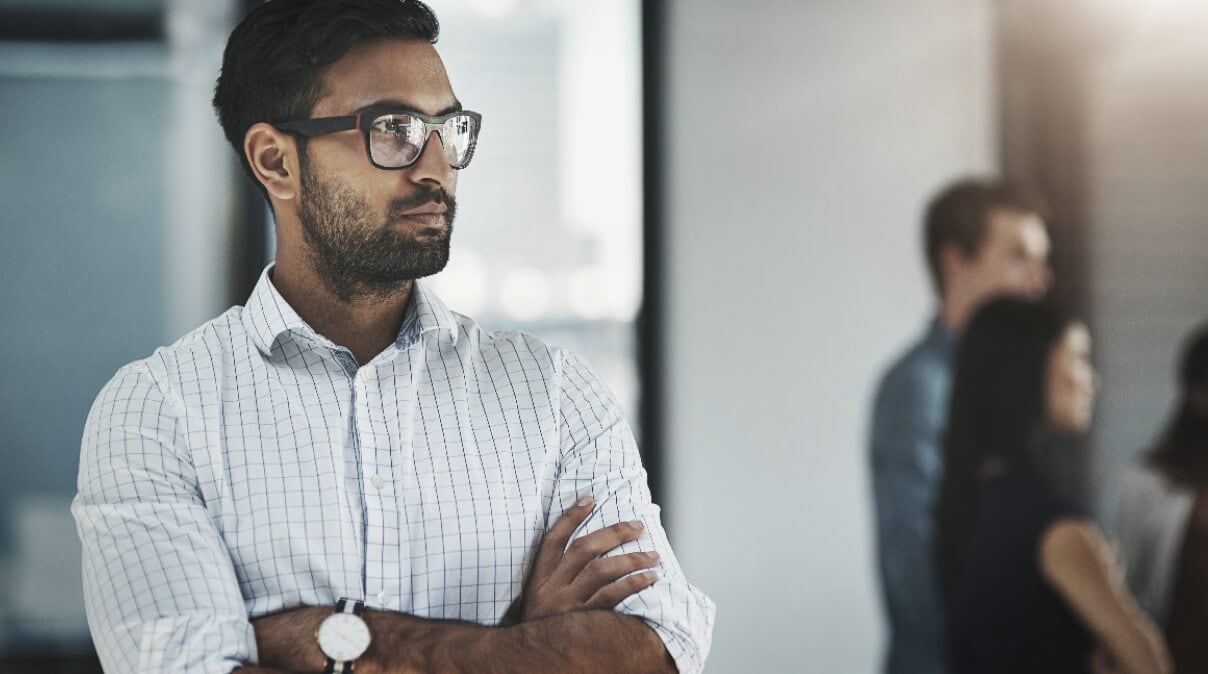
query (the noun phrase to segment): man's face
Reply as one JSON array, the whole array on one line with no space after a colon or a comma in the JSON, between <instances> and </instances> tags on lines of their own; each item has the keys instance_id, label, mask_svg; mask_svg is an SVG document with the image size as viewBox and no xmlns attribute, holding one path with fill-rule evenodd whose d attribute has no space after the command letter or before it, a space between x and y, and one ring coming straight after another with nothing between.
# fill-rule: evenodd
<instances>
[{"instance_id":1,"label":"man's face","mask_svg":"<svg viewBox=\"0 0 1208 674\"><path fill-rule=\"evenodd\" d=\"M991 212L987 233L980 249L974 257L965 259L956 281L966 286L977 303L998 295L1008 295L1038 298L1046 294L1051 282L1051 272L1049 266L1050 241L1042 220L1036 214L1014 210L996 210Z\"/></svg>"},{"instance_id":2,"label":"man's face","mask_svg":"<svg viewBox=\"0 0 1208 674\"><path fill-rule=\"evenodd\" d=\"M430 135L422 155L410 166L400 170L381 170L369 162L362 133L351 131L310 138L300 159L301 183L298 211L312 264L325 283L342 298L373 297L396 290L401 283L441 271L447 262L455 207L456 171L449 166L438 135ZM348 115L381 106L437 115L459 107L438 54L429 42L390 39L356 47L329 68L323 77L323 93L310 115L315 118Z\"/></svg>"}]
</instances>

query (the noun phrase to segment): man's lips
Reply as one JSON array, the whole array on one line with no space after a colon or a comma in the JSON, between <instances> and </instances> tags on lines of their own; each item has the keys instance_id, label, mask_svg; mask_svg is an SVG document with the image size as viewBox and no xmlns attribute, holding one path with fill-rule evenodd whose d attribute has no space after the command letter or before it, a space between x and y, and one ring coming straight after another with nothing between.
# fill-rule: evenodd
<instances>
[{"instance_id":1,"label":"man's lips","mask_svg":"<svg viewBox=\"0 0 1208 674\"><path fill-rule=\"evenodd\" d=\"M432 205L432 206L409 211L400 215L400 219L434 228L442 227L447 222L447 208L442 205Z\"/></svg>"}]
</instances>

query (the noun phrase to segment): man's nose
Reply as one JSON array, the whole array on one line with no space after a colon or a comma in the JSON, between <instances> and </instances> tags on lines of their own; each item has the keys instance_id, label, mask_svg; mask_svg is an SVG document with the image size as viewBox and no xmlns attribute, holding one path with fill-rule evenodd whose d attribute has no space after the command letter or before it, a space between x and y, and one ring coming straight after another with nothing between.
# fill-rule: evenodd
<instances>
[{"instance_id":1,"label":"man's nose","mask_svg":"<svg viewBox=\"0 0 1208 674\"><path fill-rule=\"evenodd\" d=\"M412 179L417 182L428 180L433 180L444 186L448 186L454 169L450 166L444 146L443 139L438 131L432 130L429 134L420 155L410 168Z\"/></svg>"}]
</instances>

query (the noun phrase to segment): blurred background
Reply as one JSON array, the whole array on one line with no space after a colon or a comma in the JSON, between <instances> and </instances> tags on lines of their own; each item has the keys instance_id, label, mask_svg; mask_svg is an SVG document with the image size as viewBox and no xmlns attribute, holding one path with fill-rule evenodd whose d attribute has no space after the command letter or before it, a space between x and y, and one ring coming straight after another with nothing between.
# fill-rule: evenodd
<instances>
[{"instance_id":1,"label":"blurred background","mask_svg":"<svg viewBox=\"0 0 1208 674\"><path fill-rule=\"evenodd\" d=\"M872 387L891 357L922 330L932 309L920 245L920 215L927 198L949 180L968 173L999 173L1041 189L1052 204L1057 296L1090 323L1103 384L1095 432L1069 459L1069 480L1104 517L1111 517L1118 475L1156 434L1174 393L1173 362L1182 337L1208 315L1208 193L1203 167L1208 165L1208 0L851 0L844 2L765 0L432 0L442 23L441 50L460 100L486 118L480 149L459 187L459 220L451 265L433 280L451 306L490 327L520 327L583 352L617 393L636 424L672 540L688 576L719 604L709 672L877 672L885 639L874 569L865 433ZM223 141L208 103L227 33L249 3L243 0L0 0L0 270L0 336L7 347L0 384L0 671L97 672L82 613L78 544L69 514L83 421L94 396L115 370L243 300L273 248L267 214Z\"/></svg>"}]
</instances>

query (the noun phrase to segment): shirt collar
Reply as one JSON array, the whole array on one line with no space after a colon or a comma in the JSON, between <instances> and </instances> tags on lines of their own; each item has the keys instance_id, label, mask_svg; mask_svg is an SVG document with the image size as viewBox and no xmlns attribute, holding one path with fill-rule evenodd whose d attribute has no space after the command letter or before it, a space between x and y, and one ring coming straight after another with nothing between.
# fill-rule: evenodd
<instances>
[{"instance_id":1,"label":"shirt collar","mask_svg":"<svg viewBox=\"0 0 1208 674\"><path fill-rule=\"evenodd\" d=\"M247 331L258 348L267 356L271 356L282 340L294 335L315 341L327 342L297 314L272 283L271 274L274 264L269 264L262 272L244 308L243 319ZM417 342L423 334L432 331L442 331L448 334L452 344L456 345L458 334L456 316L423 281L416 281L395 345L401 350Z\"/></svg>"},{"instance_id":2,"label":"shirt collar","mask_svg":"<svg viewBox=\"0 0 1208 674\"><path fill-rule=\"evenodd\" d=\"M414 282L409 304L395 344L400 349L404 349L419 340L424 333L435 331L447 332L452 345L456 345L459 333L455 314L451 311L428 285L426 281L418 280Z\"/></svg>"}]
</instances>

